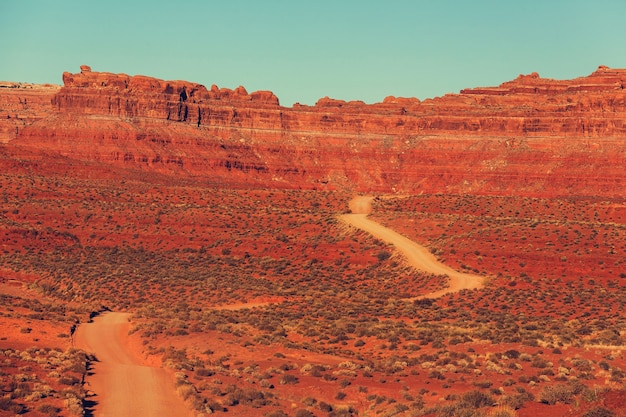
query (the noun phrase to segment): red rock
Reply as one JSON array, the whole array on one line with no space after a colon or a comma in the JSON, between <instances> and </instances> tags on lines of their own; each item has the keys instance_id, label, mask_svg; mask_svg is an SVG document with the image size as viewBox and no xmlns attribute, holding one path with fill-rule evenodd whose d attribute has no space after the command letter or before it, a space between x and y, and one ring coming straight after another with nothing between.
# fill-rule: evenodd
<instances>
[{"instance_id":1,"label":"red rock","mask_svg":"<svg viewBox=\"0 0 626 417\"><path fill-rule=\"evenodd\" d=\"M280 107L278 98L268 90L250 93L242 86L232 90L213 85L210 90L199 84L182 81L165 81L143 76L94 72L84 66L79 74L63 74L64 85L53 98L49 117L22 130L14 144L56 151L67 156L183 175L220 177L224 181L254 182L272 187L294 187L355 188L361 190L416 192L562 194L623 195L626 127L626 70L601 67L589 76L568 80L543 79L536 72L496 86L467 89L459 93L426 100L388 97L380 104L322 98L313 106Z\"/></svg>"},{"instance_id":2,"label":"red rock","mask_svg":"<svg viewBox=\"0 0 626 417\"><path fill-rule=\"evenodd\" d=\"M273 92L269 91L257 91L250 94L251 100L253 101L260 102L265 104L279 106L279 99L275 96Z\"/></svg>"},{"instance_id":3,"label":"red rock","mask_svg":"<svg viewBox=\"0 0 626 417\"><path fill-rule=\"evenodd\" d=\"M387 96L383 101L384 104L397 105L401 105L407 107L416 106L420 104L420 100L416 98L409 98L401 97Z\"/></svg>"},{"instance_id":4,"label":"red rock","mask_svg":"<svg viewBox=\"0 0 626 417\"><path fill-rule=\"evenodd\" d=\"M52 109L50 104L53 97L59 90L61 86L46 84L41 85L9 82L0 82L0 144L5 143L16 138L18 134L24 127L28 126L50 114Z\"/></svg>"}]
</instances>

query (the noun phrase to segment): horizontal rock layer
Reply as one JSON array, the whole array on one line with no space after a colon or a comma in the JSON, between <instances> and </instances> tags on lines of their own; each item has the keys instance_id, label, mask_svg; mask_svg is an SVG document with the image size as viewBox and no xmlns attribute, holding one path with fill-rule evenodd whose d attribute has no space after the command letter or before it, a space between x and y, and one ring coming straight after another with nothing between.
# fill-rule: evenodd
<instances>
[{"instance_id":1,"label":"horizontal rock layer","mask_svg":"<svg viewBox=\"0 0 626 417\"><path fill-rule=\"evenodd\" d=\"M223 183L252 183L270 187L346 188L364 191L557 194L623 196L626 128L626 71L601 67L589 76L565 81L544 79L533 73L495 87L468 89L456 94L427 100L387 97L382 103L368 104L322 98L313 106L280 107L278 97L267 91L248 93L242 86L234 90L179 81L165 81L142 76L93 72L85 65L78 74L63 74L64 86L51 98L48 116L25 127L11 144L59 152L71 158L103 162L182 176L210 178Z\"/></svg>"},{"instance_id":2,"label":"horizontal rock layer","mask_svg":"<svg viewBox=\"0 0 626 417\"><path fill-rule=\"evenodd\" d=\"M19 132L23 127L28 126L40 119L49 115L51 111L51 101L54 95L59 91L60 87L55 85L42 85L7 82L0 82L0 143L6 143L16 138Z\"/></svg>"}]
</instances>

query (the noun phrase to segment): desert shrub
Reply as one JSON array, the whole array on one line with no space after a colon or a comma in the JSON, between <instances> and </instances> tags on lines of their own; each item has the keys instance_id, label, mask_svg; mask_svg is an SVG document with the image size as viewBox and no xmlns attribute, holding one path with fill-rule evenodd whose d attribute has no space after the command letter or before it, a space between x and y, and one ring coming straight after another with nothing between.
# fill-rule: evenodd
<instances>
[{"instance_id":1,"label":"desert shrub","mask_svg":"<svg viewBox=\"0 0 626 417\"><path fill-rule=\"evenodd\" d=\"M580 371L585 372L591 372L593 368L590 361L583 359L575 359L572 363L573 367Z\"/></svg>"},{"instance_id":2,"label":"desert shrub","mask_svg":"<svg viewBox=\"0 0 626 417\"><path fill-rule=\"evenodd\" d=\"M288 374L284 374L280 379L279 383L283 385L288 384L294 385L298 383L299 381L298 377L294 376L296 375Z\"/></svg>"},{"instance_id":3,"label":"desert shrub","mask_svg":"<svg viewBox=\"0 0 626 417\"><path fill-rule=\"evenodd\" d=\"M472 384L480 388L487 389L485 388L489 388L493 385L492 381L487 380L484 380L480 381L476 381Z\"/></svg>"},{"instance_id":4,"label":"desert shrub","mask_svg":"<svg viewBox=\"0 0 626 417\"><path fill-rule=\"evenodd\" d=\"M60 411L61 410L57 407L50 404L41 404L35 409L39 412L44 414L48 414L52 416L56 416Z\"/></svg>"},{"instance_id":5,"label":"desert shrub","mask_svg":"<svg viewBox=\"0 0 626 417\"><path fill-rule=\"evenodd\" d=\"M577 395L582 393L585 392L590 391L588 387L584 384L578 380L570 380L572 381L568 381L567 385L571 391L573 395Z\"/></svg>"},{"instance_id":6,"label":"desert shrub","mask_svg":"<svg viewBox=\"0 0 626 417\"><path fill-rule=\"evenodd\" d=\"M226 411L225 410L224 406L215 400L213 399L207 399L204 407L212 412L222 411Z\"/></svg>"},{"instance_id":7,"label":"desert shrub","mask_svg":"<svg viewBox=\"0 0 626 417\"><path fill-rule=\"evenodd\" d=\"M485 406L489 406L493 405L494 401L490 395L478 390L473 390L467 392L462 395L460 403L464 406L470 407L475 409L480 408Z\"/></svg>"},{"instance_id":8,"label":"desert shrub","mask_svg":"<svg viewBox=\"0 0 626 417\"><path fill-rule=\"evenodd\" d=\"M81 374L85 373L87 370L87 365L89 361L93 361L94 358L88 355L83 352L73 349L69 349L64 355L70 356L70 361L69 365L65 367L66 370Z\"/></svg>"},{"instance_id":9,"label":"desert shrub","mask_svg":"<svg viewBox=\"0 0 626 417\"><path fill-rule=\"evenodd\" d=\"M583 414L583 417L615 417L615 413L605 408L601 407L596 407L589 410Z\"/></svg>"},{"instance_id":10,"label":"desert shrub","mask_svg":"<svg viewBox=\"0 0 626 417\"><path fill-rule=\"evenodd\" d=\"M517 383L516 382L513 378L508 378L504 381L503 381L502 385L506 387L511 386Z\"/></svg>"},{"instance_id":11,"label":"desert shrub","mask_svg":"<svg viewBox=\"0 0 626 417\"><path fill-rule=\"evenodd\" d=\"M510 359L515 359L519 358L520 352L514 349L510 349L503 353Z\"/></svg>"},{"instance_id":12,"label":"desert shrub","mask_svg":"<svg viewBox=\"0 0 626 417\"><path fill-rule=\"evenodd\" d=\"M543 358L539 357L540 356L535 356L532 361L531 364L532 367L543 369L546 368L553 366L551 365L553 364Z\"/></svg>"},{"instance_id":13,"label":"desert shrub","mask_svg":"<svg viewBox=\"0 0 626 417\"><path fill-rule=\"evenodd\" d=\"M422 394L418 394L413 397L413 401L411 403L411 408L415 410L420 410L424 408L425 406L425 401Z\"/></svg>"},{"instance_id":14,"label":"desert shrub","mask_svg":"<svg viewBox=\"0 0 626 417\"><path fill-rule=\"evenodd\" d=\"M355 414L355 410L353 410L350 406L344 405L338 405L329 413L329 417L350 417L354 415Z\"/></svg>"},{"instance_id":15,"label":"desert shrub","mask_svg":"<svg viewBox=\"0 0 626 417\"><path fill-rule=\"evenodd\" d=\"M214 375L215 373L216 372L211 369L203 368L199 368L195 370L195 372L196 376L201 377L209 377Z\"/></svg>"},{"instance_id":16,"label":"desert shrub","mask_svg":"<svg viewBox=\"0 0 626 417\"><path fill-rule=\"evenodd\" d=\"M443 339L436 339L432 341L431 346L436 349L442 349L446 347L446 346Z\"/></svg>"},{"instance_id":17,"label":"desert shrub","mask_svg":"<svg viewBox=\"0 0 626 417\"><path fill-rule=\"evenodd\" d=\"M65 375L60 378L59 379L59 383L63 384L64 385L74 385L79 383L80 381L79 379L74 376L70 375Z\"/></svg>"},{"instance_id":18,"label":"desert shrub","mask_svg":"<svg viewBox=\"0 0 626 417\"><path fill-rule=\"evenodd\" d=\"M326 371L326 368L324 366L320 365L314 365L309 369L308 370L311 376L316 377L322 377L324 372Z\"/></svg>"},{"instance_id":19,"label":"desert shrub","mask_svg":"<svg viewBox=\"0 0 626 417\"><path fill-rule=\"evenodd\" d=\"M566 404L572 403L573 397L573 392L571 387L567 385L563 384L558 384L556 385L544 387L540 393L540 402L551 405L553 405L559 402Z\"/></svg>"},{"instance_id":20,"label":"desert shrub","mask_svg":"<svg viewBox=\"0 0 626 417\"><path fill-rule=\"evenodd\" d=\"M317 400L315 398L311 397L307 397L303 400L303 404L309 407L314 406L317 402Z\"/></svg>"},{"instance_id":21,"label":"desert shrub","mask_svg":"<svg viewBox=\"0 0 626 417\"><path fill-rule=\"evenodd\" d=\"M523 383L536 382L534 383L540 382L540 380L537 376L533 375L531 376L525 375L521 375L518 377L518 381L522 383Z\"/></svg>"},{"instance_id":22,"label":"desert shrub","mask_svg":"<svg viewBox=\"0 0 626 417\"><path fill-rule=\"evenodd\" d=\"M196 394L196 390L194 386L190 384L184 384L177 387L177 392L180 397L184 400L188 399L195 394Z\"/></svg>"},{"instance_id":23,"label":"desert shrub","mask_svg":"<svg viewBox=\"0 0 626 417\"><path fill-rule=\"evenodd\" d=\"M295 411L294 417L315 417L315 413L314 415L311 411L304 409L299 409Z\"/></svg>"},{"instance_id":24,"label":"desert shrub","mask_svg":"<svg viewBox=\"0 0 626 417\"><path fill-rule=\"evenodd\" d=\"M234 385L230 385L226 387L226 394L222 402L226 406L234 406L240 404L247 405L255 408L259 408L268 404L269 403L269 399L272 395L262 391L251 388L239 388Z\"/></svg>"},{"instance_id":25,"label":"desert shrub","mask_svg":"<svg viewBox=\"0 0 626 417\"><path fill-rule=\"evenodd\" d=\"M80 416L84 416L85 413L84 410L82 402L80 399L74 396L69 396L71 397L66 398L64 402L66 408L69 412L71 415Z\"/></svg>"},{"instance_id":26,"label":"desert shrub","mask_svg":"<svg viewBox=\"0 0 626 417\"><path fill-rule=\"evenodd\" d=\"M526 393L520 393L510 396L505 396L499 401L502 406L505 406L515 410L522 408L526 402L534 400L534 397L530 394Z\"/></svg>"},{"instance_id":27,"label":"desert shrub","mask_svg":"<svg viewBox=\"0 0 626 417\"><path fill-rule=\"evenodd\" d=\"M457 336L455 336L450 339L448 343L453 346L458 344L463 343L463 339Z\"/></svg>"},{"instance_id":28,"label":"desert shrub","mask_svg":"<svg viewBox=\"0 0 626 417\"><path fill-rule=\"evenodd\" d=\"M17 403L13 401L9 398L3 397L4 398L0 398L0 410L6 411L10 412L14 414L22 414L26 412L26 408L21 404Z\"/></svg>"},{"instance_id":29,"label":"desert shrub","mask_svg":"<svg viewBox=\"0 0 626 417\"><path fill-rule=\"evenodd\" d=\"M284 411L280 410L275 410L268 413L262 415L265 417L289 417Z\"/></svg>"},{"instance_id":30,"label":"desert shrub","mask_svg":"<svg viewBox=\"0 0 626 417\"><path fill-rule=\"evenodd\" d=\"M404 404L396 404L390 411L385 414L385 416L391 417L392 416L400 415L411 408Z\"/></svg>"},{"instance_id":31,"label":"desert shrub","mask_svg":"<svg viewBox=\"0 0 626 417\"><path fill-rule=\"evenodd\" d=\"M431 414L431 411L435 413L437 417L448 417L471 416L475 410L463 410L456 404L447 405L439 406L434 410L425 410L424 413Z\"/></svg>"},{"instance_id":32,"label":"desert shrub","mask_svg":"<svg viewBox=\"0 0 626 417\"><path fill-rule=\"evenodd\" d=\"M318 406L321 411L330 413L333 409L333 407L329 404L323 401L318 402Z\"/></svg>"},{"instance_id":33,"label":"desert shrub","mask_svg":"<svg viewBox=\"0 0 626 417\"><path fill-rule=\"evenodd\" d=\"M436 370L432 370L431 372L430 370L428 377L434 379L443 380L445 379L445 375L440 372L441 371Z\"/></svg>"},{"instance_id":34,"label":"desert shrub","mask_svg":"<svg viewBox=\"0 0 626 417\"><path fill-rule=\"evenodd\" d=\"M380 263L390 258L391 257L391 253L385 250L382 250L378 252L376 256Z\"/></svg>"},{"instance_id":35,"label":"desert shrub","mask_svg":"<svg viewBox=\"0 0 626 417\"><path fill-rule=\"evenodd\" d=\"M619 382L626 376L626 372L625 372L618 368L614 368L612 369L611 370L611 380L614 381Z\"/></svg>"},{"instance_id":36,"label":"desert shrub","mask_svg":"<svg viewBox=\"0 0 626 417\"><path fill-rule=\"evenodd\" d=\"M486 415L489 417L513 417L517 416L517 415L516 411L512 408L505 406L498 406L492 410Z\"/></svg>"},{"instance_id":37,"label":"desert shrub","mask_svg":"<svg viewBox=\"0 0 626 417\"><path fill-rule=\"evenodd\" d=\"M262 379L259 381L259 385L263 388L273 389L274 387L274 385L267 379Z\"/></svg>"},{"instance_id":38,"label":"desert shrub","mask_svg":"<svg viewBox=\"0 0 626 417\"><path fill-rule=\"evenodd\" d=\"M296 368L296 366L294 364L284 363L280 365L279 368L280 369L284 371L288 371Z\"/></svg>"}]
</instances>

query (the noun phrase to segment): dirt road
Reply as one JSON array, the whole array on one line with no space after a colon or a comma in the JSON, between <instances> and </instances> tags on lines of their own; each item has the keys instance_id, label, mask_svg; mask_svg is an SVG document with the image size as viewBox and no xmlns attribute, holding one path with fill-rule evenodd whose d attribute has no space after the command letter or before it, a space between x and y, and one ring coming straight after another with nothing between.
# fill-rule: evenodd
<instances>
[{"instance_id":1,"label":"dirt road","mask_svg":"<svg viewBox=\"0 0 626 417\"><path fill-rule=\"evenodd\" d=\"M97 395L88 399L96 402L93 412L94 417L159 416L190 416L183 402L176 394L172 376L162 369L143 365L140 359L134 355L127 345L129 325L128 319L129 315L124 313L108 312L94 319L93 323L82 324L78 327L75 338L77 347L94 354L98 360L93 366L93 374L87 378L87 389Z\"/></svg>"},{"instance_id":2,"label":"dirt road","mask_svg":"<svg viewBox=\"0 0 626 417\"><path fill-rule=\"evenodd\" d=\"M371 202L374 197L364 196L357 196L349 204L352 213L341 215L340 219L350 225L366 232L387 243L394 245L403 255L411 266L418 270L439 275L447 275L449 279L448 287L425 295L419 298L437 298L447 293L459 291L463 289L473 289L480 288L483 283L483 277L459 272L438 261L427 249L396 232L377 223L366 217L371 211Z\"/></svg>"}]
</instances>

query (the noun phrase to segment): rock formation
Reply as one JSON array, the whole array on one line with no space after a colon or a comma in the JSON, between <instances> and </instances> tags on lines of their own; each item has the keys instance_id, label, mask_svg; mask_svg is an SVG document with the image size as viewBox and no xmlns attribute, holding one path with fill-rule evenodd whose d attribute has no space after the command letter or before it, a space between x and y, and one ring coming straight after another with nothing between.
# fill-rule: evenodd
<instances>
[{"instance_id":1,"label":"rock formation","mask_svg":"<svg viewBox=\"0 0 626 417\"><path fill-rule=\"evenodd\" d=\"M50 103L53 96L59 91L60 87L55 85L43 85L9 82L0 82L0 143L6 143L16 138L22 128L29 125L46 116L50 113Z\"/></svg>"},{"instance_id":2,"label":"rock formation","mask_svg":"<svg viewBox=\"0 0 626 417\"><path fill-rule=\"evenodd\" d=\"M233 90L183 81L165 81L149 77L95 72L85 65L78 74L63 73L64 86L55 94L41 94L41 101L51 97L47 118L32 117L10 145L58 152L72 158L123 165L132 168L237 183L257 184L272 187L339 188L388 192L515 193L551 195L623 195L626 155L626 71L600 67L591 75L571 80L544 79L534 72L496 87L474 88L430 100L388 97L381 103L369 105L359 101L347 102L324 97L313 106L282 107L277 97L269 91L248 92L242 86ZM0 104L10 96L0 90Z\"/></svg>"}]
</instances>

